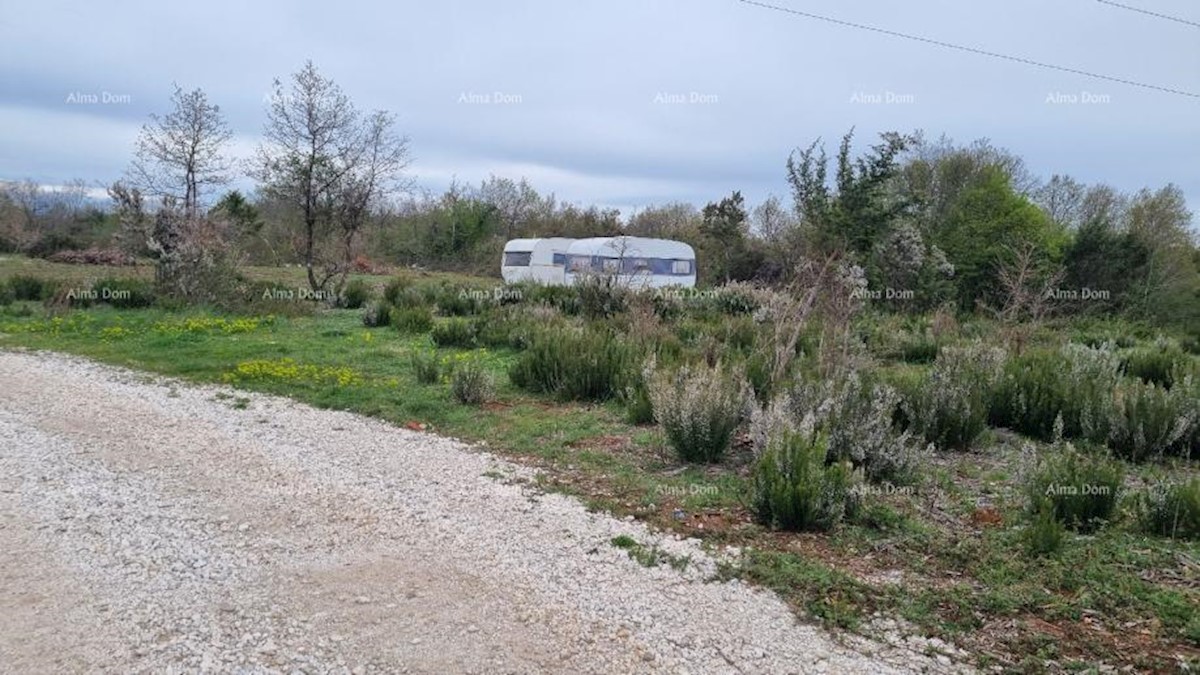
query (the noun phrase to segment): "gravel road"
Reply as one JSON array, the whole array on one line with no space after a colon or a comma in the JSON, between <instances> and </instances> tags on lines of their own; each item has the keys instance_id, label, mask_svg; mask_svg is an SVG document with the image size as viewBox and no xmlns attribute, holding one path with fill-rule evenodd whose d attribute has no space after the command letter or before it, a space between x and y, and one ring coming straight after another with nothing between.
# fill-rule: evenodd
<instances>
[{"instance_id":1,"label":"gravel road","mask_svg":"<svg viewBox=\"0 0 1200 675\"><path fill-rule=\"evenodd\" d=\"M284 399L184 384L58 355L0 352L0 672L19 672L669 673L913 672L942 670L946 663L897 647L841 644L820 629L797 621L778 597L738 582L713 582L714 562L696 543L654 533L639 524L588 512L575 500L529 488L532 471L452 440L398 428L348 413L319 410ZM620 533L691 561L685 570L641 566L609 542Z\"/></svg>"}]
</instances>

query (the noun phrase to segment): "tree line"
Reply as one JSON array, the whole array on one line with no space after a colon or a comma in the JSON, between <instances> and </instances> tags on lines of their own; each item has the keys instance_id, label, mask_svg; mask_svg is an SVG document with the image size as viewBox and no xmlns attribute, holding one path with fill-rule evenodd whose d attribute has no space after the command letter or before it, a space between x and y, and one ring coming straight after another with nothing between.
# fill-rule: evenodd
<instances>
[{"instance_id":1,"label":"tree line","mask_svg":"<svg viewBox=\"0 0 1200 675\"><path fill-rule=\"evenodd\" d=\"M81 198L82 183L50 191L29 182L0 184L0 248L44 256L90 245L111 246L155 260L159 283L182 295L206 293L243 264L303 264L312 290L338 290L349 273L391 263L495 274L502 244L511 237L635 235L679 239L697 248L702 282L788 282L807 259L834 259L856 271L895 311L922 311L951 304L960 310L1036 315L1046 311L1046 297L1072 300L1055 305L1059 311L1116 313L1200 327L1200 253L1183 193L1174 185L1125 193L1105 184L1086 185L1064 174L1042 180L1031 174L1019 157L984 140L964 144L891 131L856 156L851 129L830 156L820 139L793 151L783 164L791 202L774 195L751 208L738 190L702 206L677 202L648 207L623 217L617 210L561 202L525 181L493 176L474 186L455 181L441 195L415 190L407 169L410 162L408 139L397 131L394 116L386 111L361 112L344 91L309 62L286 81L274 81L261 140L253 157L236 163L228 154L233 135L219 108L202 90L175 89L168 114L154 117L142 128L126 175L107 189L114 207L105 211ZM225 189L239 173L255 180L253 195Z\"/></svg>"}]
</instances>

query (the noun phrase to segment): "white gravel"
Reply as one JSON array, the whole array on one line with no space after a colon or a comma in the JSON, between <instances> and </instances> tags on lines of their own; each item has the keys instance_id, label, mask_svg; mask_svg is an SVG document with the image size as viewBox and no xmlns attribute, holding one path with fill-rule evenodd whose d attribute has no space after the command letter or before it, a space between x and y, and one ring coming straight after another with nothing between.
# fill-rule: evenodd
<instances>
[{"instance_id":1,"label":"white gravel","mask_svg":"<svg viewBox=\"0 0 1200 675\"><path fill-rule=\"evenodd\" d=\"M735 582L713 582L715 563L697 544L650 531L640 524L589 512L573 499L528 488L531 471L455 441L399 428L348 413L318 410L292 401L222 388L186 385L59 355L0 352L0 672L151 672L674 673L943 672L952 668L947 659L913 653L912 644L844 646L817 627L798 622L776 595ZM685 570L641 566L609 542L620 533L691 561ZM227 396L249 398L245 410Z\"/></svg>"}]
</instances>

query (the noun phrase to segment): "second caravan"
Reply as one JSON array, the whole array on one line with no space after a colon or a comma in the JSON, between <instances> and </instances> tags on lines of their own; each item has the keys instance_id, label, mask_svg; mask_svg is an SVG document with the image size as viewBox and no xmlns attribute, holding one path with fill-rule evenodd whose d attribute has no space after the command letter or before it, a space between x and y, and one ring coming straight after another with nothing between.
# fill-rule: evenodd
<instances>
[{"instance_id":1,"label":"second caravan","mask_svg":"<svg viewBox=\"0 0 1200 675\"><path fill-rule=\"evenodd\" d=\"M672 240L626 236L577 239L561 238L515 239L505 244L501 266L502 279L510 283L529 281L551 285L573 284L587 276L613 276L619 283L633 288L694 287L696 282L696 258L693 248L687 244Z\"/></svg>"}]
</instances>

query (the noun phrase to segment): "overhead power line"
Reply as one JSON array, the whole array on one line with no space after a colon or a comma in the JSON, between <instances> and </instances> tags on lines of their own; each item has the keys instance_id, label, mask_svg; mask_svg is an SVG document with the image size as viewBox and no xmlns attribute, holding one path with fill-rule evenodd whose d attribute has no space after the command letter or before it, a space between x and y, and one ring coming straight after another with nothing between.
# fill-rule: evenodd
<instances>
[{"instance_id":1,"label":"overhead power line","mask_svg":"<svg viewBox=\"0 0 1200 675\"><path fill-rule=\"evenodd\" d=\"M1159 13L1144 9L1106 0L1097 0L1097 2L1104 4L1166 20L1195 27L1200 29L1200 22L1193 21L1169 15Z\"/></svg>"},{"instance_id":2,"label":"overhead power line","mask_svg":"<svg viewBox=\"0 0 1200 675\"><path fill-rule=\"evenodd\" d=\"M886 29L848 21L753 0L737 0L742 3L794 15L818 20L843 26L878 33L942 47L1024 64L1142 88L1194 98L1200 98L1200 94L1188 91L1116 77L1038 61L1022 57L1005 54Z\"/></svg>"}]
</instances>

